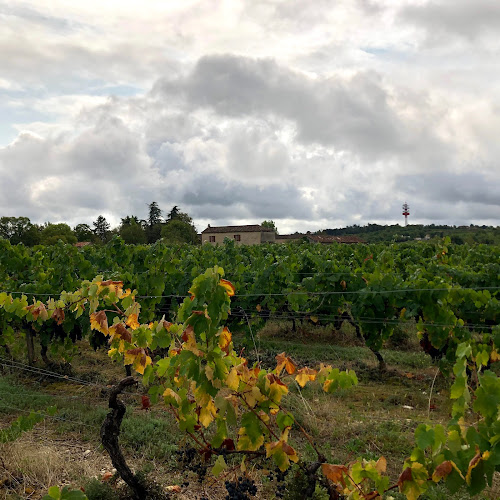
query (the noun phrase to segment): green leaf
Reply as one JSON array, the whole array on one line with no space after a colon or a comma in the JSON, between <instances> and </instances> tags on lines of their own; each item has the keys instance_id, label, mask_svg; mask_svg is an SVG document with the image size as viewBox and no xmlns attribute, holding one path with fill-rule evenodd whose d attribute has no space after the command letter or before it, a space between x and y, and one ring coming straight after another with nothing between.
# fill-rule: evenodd
<instances>
[{"instance_id":1,"label":"green leaf","mask_svg":"<svg viewBox=\"0 0 500 500\"><path fill-rule=\"evenodd\" d=\"M52 498L56 499L60 499L61 495L61 494L60 490L58 486L51 486L48 491L48 495Z\"/></svg>"},{"instance_id":2,"label":"green leaf","mask_svg":"<svg viewBox=\"0 0 500 500\"><path fill-rule=\"evenodd\" d=\"M222 455L217 458L217 459L212 469L212 474L216 477L218 477L221 473L223 471L227 468L227 465Z\"/></svg>"},{"instance_id":3,"label":"green leaf","mask_svg":"<svg viewBox=\"0 0 500 500\"><path fill-rule=\"evenodd\" d=\"M468 357L472 354L472 349L469 343L464 342L464 343L459 344L456 351L456 357L459 358Z\"/></svg>"},{"instance_id":4,"label":"green leaf","mask_svg":"<svg viewBox=\"0 0 500 500\"><path fill-rule=\"evenodd\" d=\"M276 422L281 431L282 431L287 427L291 427L295 421L293 416L289 413L279 413L276 418Z\"/></svg>"},{"instance_id":5,"label":"green leaf","mask_svg":"<svg viewBox=\"0 0 500 500\"><path fill-rule=\"evenodd\" d=\"M435 434L433 429L428 426L424 424L420 424L415 431L415 440L417 445L420 449L424 450L429 447L433 446L435 438Z\"/></svg>"}]
</instances>

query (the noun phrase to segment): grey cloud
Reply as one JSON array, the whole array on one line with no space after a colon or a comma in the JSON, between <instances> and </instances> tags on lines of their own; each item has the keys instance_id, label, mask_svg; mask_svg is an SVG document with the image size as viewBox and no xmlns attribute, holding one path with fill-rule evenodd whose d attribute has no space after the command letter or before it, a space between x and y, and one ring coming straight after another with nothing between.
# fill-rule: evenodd
<instances>
[{"instance_id":1,"label":"grey cloud","mask_svg":"<svg viewBox=\"0 0 500 500\"><path fill-rule=\"evenodd\" d=\"M212 213L213 207L223 207L225 211L225 217L234 216L232 208L245 207L247 218L266 219L295 218L304 220L311 219L313 215L311 203L304 200L300 192L296 187L277 184L272 184L266 187L250 186L235 182L228 182L217 176L201 176L196 179L196 183L186 187L181 199L182 202L193 207L193 213L200 217L206 217L207 212Z\"/></svg>"},{"instance_id":2,"label":"grey cloud","mask_svg":"<svg viewBox=\"0 0 500 500\"><path fill-rule=\"evenodd\" d=\"M152 95L163 95L166 100L173 95L184 95L190 109L205 108L212 109L220 115L233 118L239 117L257 116L266 119L275 115L296 123L298 140L306 144L319 143L332 146L339 150L349 150L368 159L419 151L424 140L432 139L432 133L419 125L402 119L390 103L391 97L385 89L379 76L372 72L361 72L348 79L334 77L315 80L280 66L272 60L259 60L228 55L202 57L188 77L178 80L162 80L157 82ZM438 140L434 139L437 148L443 147Z\"/></svg>"},{"instance_id":3,"label":"grey cloud","mask_svg":"<svg viewBox=\"0 0 500 500\"><path fill-rule=\"evenodd\" d=\"M500 3L489 0L456 0L452 2L448 0L436 0L418 5L408 5L400 9L398 16L404 22L424 27L428 32L430 39L442 34L451 34L470 39L474 39L488 32L496 35L500 27Z\"/></svg>"},{"instance_id":4,"label":"grey cloud","mask_svg":"<svg viewBox=\"0 0 500 500\"><path fill-rule=\"evenodd\" d=\"M500 207L500 174L495 178L490 178L479 173L472 173L456 174L444 171L420 175L401 176L397 179L396 184L397 188L407 193L411 196L431 201L438 201L452 204L465 203L476 203L487 206L495 206Z\"/></svg>"}]
</instances>

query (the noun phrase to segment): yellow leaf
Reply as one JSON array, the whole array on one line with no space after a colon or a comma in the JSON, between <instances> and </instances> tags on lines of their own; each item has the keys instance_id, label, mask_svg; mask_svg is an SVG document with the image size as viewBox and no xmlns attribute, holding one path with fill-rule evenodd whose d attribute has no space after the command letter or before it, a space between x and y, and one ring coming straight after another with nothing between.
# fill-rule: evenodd
<instances>
[{"instance_id":1,"label":"yellow leaf","mask_svg":"<svg viewBox=\"0 0 500 500\"><path fill-rule=\"evenodd\" d=\"M226 379L226 385L231 389L235 391L237 391L239 386L239 383L240 379L237 372L235 368L233 368L229 374Z\"/></svg>"},{"instance_id":2,"label":"yellow leaf","mask_svg":"<svg viewBox=\"0 0 500 500\"><path fill-rule=\"evenodd\" d=\"M137 356L134 362L133 367L137 372L143 375L146 367L152 364L152 360L151 359L148 355L144 354L138 358Z\"/></svg>"},{"instance_id":3,"label":"yellow leaf","mask_svg":"<svg viewBox=\"0 0 500 500\"><path fill-rule=\"evenodd\" d=\"M496 362L500 360L500 355L496 349L493 349L490 355L490 359L492 362Z\"/></svg>"},{"instance_id":4,"label":"yellow leaf","mask_svg":"<svg viewBox=\"0 0 500 500\"><path fill-rule=\"evenodd\" d=\"M219 346L223 351L228 352L228 348L230 344L232 339L232 335L228 328L224 327L220 334L219 341Z\"/></svg>"},{"instance_id":5,"label":"yellow leaf","mask_svg":"<svg viewBox=\"0 0 500 500\"><path fill-rule=\"evenodd\" d=\"M279 375L283 369L284 368L285 368L288 374L293 374L296 370L296 366L290 358L285 355L285 351L276 356L277 365L276 370L276 374Z\"/></svg>"},{"instance_id":6,"label":"yellow leaf","mask_svg":"<svg viewBox=\"0 0 500 500\"><path fill-rule=\"evenodd\" d=\"M130 294L131 296L131 289L129 288L125 290L127 291L120 290L118 294L117 293L118 298L122 299L128 297Z\"/></svg>"},{"instance_id":7,"label":"yellow leaf","mask_svg":"<svg viewBox=\"0 0 500 500\"><path fill-rule=\"evenodd\" d=\"M107 317L105 312L102 310L96 313L92 313L90 316L90 320L91 328L97 330L106 335L108 335L108 324Z\"/></svg>"},{"instance_id":8,"label":"yellow leaf","mask_svg":"<svg viewBox=\"0 0 500 500\"><path fill-rule=\"evenodd\" d=\"M137 329L140 325L138 321L138 315L136 314L130 314L127 319L126 324L133 330Z\"/></svg>"},{"instance_id":9,"label":"yellow leaf","mask_svg":"<svg viewBox=\"0 0 500 500\"><path fill-rule=\"evenodd\" d=\"M181 403L181 399L179 395L176 392L169 388L168 388L164 390L163 396L167 399L166 403L170 399L176 400L174 401L178 404L180 404Z\"/></svg>"},{"instance_id":10,"label":"yellow leaf","mask_svg":"<svg viewBox=\"0 0 500 500\"><path fill-rule=\"evenodd\" d=\"M385 473L387 468L387 459L386 461L385 457L381 456L378 460L375 465L376 470L381 474Z\"/></svg>"},{"instance_id":11,"label":"yellow leaf","mask_svg":"<svg viewBox=\"0 0 500 500\"><path fill-rule=\"evenodd\" d=\"M230 281L223 279L221 279L219 284L224 288L225 288L228 295L229 297L234 296L235 292L235 288Z\"/></svg>"},{"instance_id":12,"label":"yellow leaf","mask_svg":"<svg viewBox=\"0 0 500 500\"><path fill-rule=\"evenodd\" d=\"M217 410L211 397L200 410L199 419L200 422L206 429L214 419L217 412Z\"/></svg>"},{"instance_id":13,"label":"yellow leaf","mask_svg":"<svg viewBox=\"0 0 500 500\"><path fill-rule=\"evenodd\" d=\"M317 372L310 368L306 367L301 369L297 372L295 379L300 386L304 387L308 381L314 381L316 377Z\"/></svg>"},{"instance_id":14,"label":"yellow leaf","mask_svg":"<svg viewBox=\"0 0 500 500\"><path fill-rule=\"evenodd\" d=\"M115 294L119 297L122 291L123 286L123 282L121 281L116 281L109 280L105 281L97 282L98 288L98 295L104 288L108 288L110 292L115 292Z\"/></svg>"},{"instance_id":15,"label":"yellow leaf","mask_svg":"<svg viewBox=\"0 0 500 500\"><path fill-rule=\"evenodd\" d=\"M242 393L242 396L246 403L250 408L252 408L259 402L263 399L263 398L262 394L259 388L255 386L254 385L251 389L246 391Z\"/></svg>"},{"instance_id":16,"label":"yellow leaf","mask_svg":"<svg viewBox=\"0 0 500 500\"><path fill-rule=\"evenodd\" d=\"M213 368L208 363L205 367L205 373L208 380L211 381L213 380L213 376L214 372Z\"/></svg>"},{"instance_id":17,"label":"yellow leaf","mask_svg":"<svg viewBox=\"0 0 500 500\"><path fill-rule=\"evenodd\" d=\"M240 438L238 439L237 448L238 450L255 451L261 447L264 442L264 435L259 436L256 440L252 441L246 433L245 427L241 427L239 431Z\"/></svg>"},{"instance_id":18,"label":"yellow leaf","mask_svg":"<svg viewBox=\"0 0 500 500\"><path fill-rule=\"evenodd\" d=\"M281 400L282 396L288 393L288 388L281 381L278 377L271 373L266 377L270 384L269 387L270 388L269 397L274 403L279 404Z\"/></svg>"}]
</instances>

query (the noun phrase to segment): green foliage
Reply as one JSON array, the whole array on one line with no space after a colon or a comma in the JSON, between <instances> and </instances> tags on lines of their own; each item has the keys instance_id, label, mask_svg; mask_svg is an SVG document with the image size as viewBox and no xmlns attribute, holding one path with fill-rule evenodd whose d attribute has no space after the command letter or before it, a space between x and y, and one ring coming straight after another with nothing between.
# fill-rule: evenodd
<instances>
[{"instance_id":1,"label":"green foliage","mask_svg":"<svg viewBox=\"0 0 500 500\"><path fill-rule=\"evenodd\" d=\"M81 252L60 243L51 248L29 250L0 239L0 279L3 289L37 293L63 292L44 302L21 295L0 292L1 343L8 344L14 334L12 322L24 320L38 327L59 317L64 326L87 318L87 327L110 338L110 358L133 367L142 377L153 401L164 400L178 420L179 429L196 438L206 455L217 456L233 447L242 454L262 453L284 471L299 458L288 437L300 429L296 420L281 404L293 379L301 385L318 381L326 393L356 385L356 375L329 367L297 369L293 361L282 352L268 368L248 362L234 351L227 320L237 320L240 309L251 318L274 314L307 316L315 323L347 318L356 325L370 349L381 349L399 323L410 320L430 349L441 350L450 366L453 383L450 394L453 404L451 419L446 426L420 425L415 432L415 447L396 485L410 500L424 494L435 483L443 483L452 492L465 487L472 495L484 490L500 467L498 412L500 384L489 364L500 359L499 295L500 257L499 248L454 246L449 239L433 244L318 248L305 244L292 247L192 247L179 250L158 243L150 247L127 247L119 237L102 248L90 248ZM347 466L334 464L322 473L349 494L360 488L389 490L384 462L360 460ZM174 324L158 318L157 310L166 308L177 312ZM224 280L221 263L231 270L232 284ZM150 354L160 347L165 351L154 363ZM98 269L107 269L108 280L96 275ZM175 299L179 294L190 295L181 302ZM138 289L146 296L137 302ZM122 279L132 287L125 291Z\"/></svg>"},{"instance_id":2,"label":"green foliage","mask_svg":"<svg viewBox=\"0 0 500 500\"><path fill-rule=\"evenodd\" d=\"M26 217L0 217L0 237L8 240L13 244L23 243L24 245L33 246L40 243L40 228L30 222L30 219Z\"/></svg>"},{"instance_id":3,"label":"green foliage","mask_svg":"<svg viewBox=\"0 0 500 500\"><path fill-rule=\"evenodd\" d=\"M92 230L88 224L78 224L74 229L74 233L77 238L78 243L79 242L85 242L92 241L94 238L94 234Z\"/></svg>"},{"instance_id":4,"label":"green foliage","mask_svg":"<svg viewBox=\"0 0 500 500\"><path fill-rule=\"evenodd\" d=\"M94 230L94 234L103 242L109 241L110 236L110 225L107 221L105 217L100 214L97 219L93 222Z\"/></svg>"},{"instance_id":5,"label":"green foliage","mask_svg":"<svg viewBox=\"0 0 500 500\"><path fill-rule=\"evenodd\" d=\"M403 242L418 239L436 239L449 236L454 244L500 244L500 231L498 227L473 225L467 226L428 225L410 224L407 226L402 226L398 224L390 225L369 224L365 226L355 225L337 229L327 229L321 232L323 234L340 236L343 235L356 235L371 243L384 242Z\"/></svg>"},{"instance_id":6,"label":"green foliage","mask_svg":"<svg viewBox=\"0 0 500 500\"><path fill-rule=\"evenodd\" d=\"M278 230L273 220L264 220L261 224L262 227L267 228L273 229L277 234L278 232Z\"/></svg>"},{"instance_id":7,"label":"green foliage","mask_svg":"<svg viewBox=\"0 0 500 500\"><path fill-rule=\"evenodd\" d=\"M128 244L143 244L147 243L147 238L146 233L140 224L134 221L129 224L123 224L119 231L120 237Z\"/></svg>"},{"instance_id":8,"label":"green foliage","mask_svg":"<svg viewBox=\"0 0 500 500\"><path fill-rule=\"evenodd\" d=\"M164 225L161 230L161 235L167 244L181 244L183 243L194 244L198 243L198 236L194 226L179 219L173 219Z\"/></svg>"},{"instance_id":9,"label":"green foliage","mask_svg":"<svg viewBox=\"0 0 500 500\"><path fill-rule=\"evenodd\" d=\"M55 407L50 407L45 410L45 413L32 411L27 415L22 415L9 426L6 428L0 430L0 443L10 442L15 440L24 432L30 431L36 424L44 420L46 414L53 416L57 411Z\"/></svg>"},{"instance_id":10,"label":"green foliage","mask_svg":"<svg viewBox=\"0 0 500 500\"><path fill-rule=\"evenodd\" d=\"M93 479L84 484L84 489L88 500L118 500L119 498L118 494L114 491L110 484L100 481L96 479Z\"/></svg>"},{"instance_id":11,"label":"green foliage","mask_svg":"<svg viewBox=\"0 0 500 500\"><path fill-rule=\"evenodd\" d=\"M162 212L157 203L153 201L153 202L148 205L149 214L148 215L148 227L152 227L161 223L161 216Z\"/></svg>"},{"instance_id":12,"label":"green foliage","mask_svg":"<svg viewBox=\"0 0 500 500\"><path fill-rule=\"evenodd\" d=\"M58 486L53 486L49 488L48 494L43 497L42 500L88 500L88 497L79 489L72 489L68 486L64 486L61 490Z\"/></svg>"},{"instance_id":13,"label":"green foliage","mask_svg":"<svg viewBox=\"0 0 500 500\"><path fill-rule=\"evenodd\" d=\"M45 226L41 232L40 239L41 244L46 245L55 245L60 239L64 243L76 243L77 239L74 233L68 225L63 223L59 224L50 224L50 223Z\"/></svg>"}]
</instances>

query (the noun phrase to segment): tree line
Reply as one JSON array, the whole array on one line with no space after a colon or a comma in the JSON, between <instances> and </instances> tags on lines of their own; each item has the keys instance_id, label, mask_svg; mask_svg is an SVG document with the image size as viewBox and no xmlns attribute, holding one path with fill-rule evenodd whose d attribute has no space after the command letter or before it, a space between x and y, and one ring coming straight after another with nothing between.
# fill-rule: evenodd
<instances>
[{"instance_id":1,"label":"tree line","mask_svg":"<svg viewBox=\"0 0 500 500\"><path fill-rule=\"evenodd\" d=\"M148 206L148 215L146 219L141 219L135 215L128 215L122 218L119 226L112 229L110 224L103 215L99 215L92 225L81 223L72 228L68 224L62 223L54 224L49 222L42 224L32 223L28 217L0 217L0 237L8 240L13 244L23 244L27 246L33 246L38 244L49 245L55 244L59 240L71 244L79 242L90 242L94 244L103 244L109 241L113 236L118 235L128 244L150 244L162 239L171 244L186 243L194 244L198 242L198 235L191 217L186 213L181 211L177 205L172 208L165 217L157 202L153 201Z\"/></svg>"},{"instance_id":2,"label":"tree line","mask_svg":"<svg viewBox=\"0 0 500 500\"><path fill-rule=\"evenodd\" d=\"M404 242L419 239L438 239L449 236L452 243L458 244L462 244L466 243L471 244L479 243L484 244L500 244L500 227L496 227L481 225L458 226L438 225L433 224L427 225L413 224L406 226L402 226L398 224L391 225L369 224L362 226L354 224L343 228L327 229L317 233L320 234L336 236L351 235L359 236L369 243L388 242Z\"/></svg>"}]
</instances>

